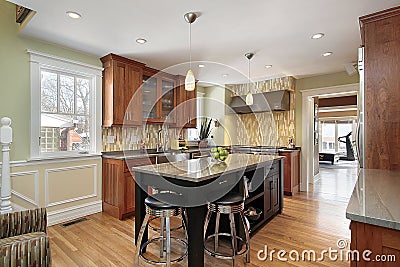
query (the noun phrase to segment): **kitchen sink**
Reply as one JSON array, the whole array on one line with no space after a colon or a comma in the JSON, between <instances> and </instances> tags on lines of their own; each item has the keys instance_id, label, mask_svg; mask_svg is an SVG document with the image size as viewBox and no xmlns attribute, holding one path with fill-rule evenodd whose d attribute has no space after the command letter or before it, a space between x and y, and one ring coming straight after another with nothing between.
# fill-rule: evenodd
<instances>
[{"instance_id":1,"label":"kitchen sink","mask_svg":"<svg viewBox=\"0 0 400 267\"><path fill-rule=\"evenodd\" d=\"M158 164L170 162L176 162L180 161L189 160L190 159L190 155L189 153L175 152L163 152L161 153L156 155L155 160L156 160L155 163Z\"/></svg>"}]
</instances>

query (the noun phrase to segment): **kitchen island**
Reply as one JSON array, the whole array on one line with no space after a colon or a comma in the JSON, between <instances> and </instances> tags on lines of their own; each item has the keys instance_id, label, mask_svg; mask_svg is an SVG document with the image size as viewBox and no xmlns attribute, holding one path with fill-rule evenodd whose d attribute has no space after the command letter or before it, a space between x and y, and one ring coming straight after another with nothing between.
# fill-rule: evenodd
<instances>
[{"instance_id":1,"label":"kitchen island","mask_svg":"<svg viewBox=\"0 0 400 267\"><path fill-rule=\"evenodd\" d=\"M251 182L250 196L246 200L246 205L253 203L262 205L264 212L259 221L255 222L251 227L252 232L263 225L277 214L282 212L283 204L283 157L267 155L230 154L225 162L218 162L209 157L168 163L136 167L131 168L134 174L136 184L135 195L135 239L136 241L145 215L144 199L148 196L149 188L172 192L178 197L162 199L162 195L159 200L186 208L187 218L188 244L188 266L194 267L204 266L204 221L208 203L217 200L229 192L234 191L244 193L244 175ZM147 233L143 237L142 244L147 241Z\"/></svg>"}]
</instances>

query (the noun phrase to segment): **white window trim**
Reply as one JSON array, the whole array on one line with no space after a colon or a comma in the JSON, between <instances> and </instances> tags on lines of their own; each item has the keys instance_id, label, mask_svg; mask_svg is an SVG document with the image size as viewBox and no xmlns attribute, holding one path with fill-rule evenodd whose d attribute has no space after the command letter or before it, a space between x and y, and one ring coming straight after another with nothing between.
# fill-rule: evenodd
<instances>
[{"instance_id":1,"label":"white window trim","mask_svg":"<svg viewBox=\"0 0 400 267\"><path fill-rule=\"evenodd\" d=\"M28 49L27 52L30 56L30 66L31 112L30 155L30 159L36 159L45 158L47 153L41 153L39 141L40 136L41 108L41 69L43 68L61 71L92 78L92 86L91 113L93 118L90 126L94 134L93 140L91 141L89 153L97 154L101 152L102 146L101 123L96 123L101 121L102 111L102 72L103 68L59 57ZM74 152L58 152L56 153L50 153L52 158L59 156L61 157L74 154Z\"/></svg>"}]
</instances>

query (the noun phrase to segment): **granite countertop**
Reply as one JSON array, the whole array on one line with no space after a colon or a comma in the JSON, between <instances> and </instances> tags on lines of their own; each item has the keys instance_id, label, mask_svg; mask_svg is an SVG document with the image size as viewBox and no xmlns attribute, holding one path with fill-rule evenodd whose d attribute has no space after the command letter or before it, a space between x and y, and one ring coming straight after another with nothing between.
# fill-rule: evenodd
<instances>
[{"instance_id":1,"label":"granite countertop","mask_svg":"<svg viewBox=\"0 0 400 267\"><path fill-rule=\"evenodd\" d=\"M230 154L224 162L219 162L215 161L210 157L188 160L177 162L158 164L136 167L131 168L133 171L138 172L157 175L193 182L199 182L218 177L222 174L226 174L235 172L260 165L267 166L274 160L284 158L280 156L261 155L241 154Z\"/></svg>"},{"instance_id":2,"label":"granite countertop","mask_svg":"<svg viewBox=\"0 0 400 267\"><path fill-rule=\"evenodd\" d=\"M400 230L400 210L399 206L400 200L400 170L361 169L359 175L358 179L348 205L346 212L346 217L353 221L375 225L393 229Z\"/></svg>"},{"instance_id":3,"label":"granite countertop","mask_svg":"<svg viewBox=\"0 0 400 267\"><path fill-rule=\"evenodd\" d=\"M170 150L158 152L153 152L153 149L149 151L139 150L118 151L106 152L102 152L102 157L105 158L116 159L120 160L129 159L150 158L155 157L164 153L170 153L172 152L177 153L181 152L182 153L194 153L202 151L210 151L211 148L206 149L192 148L188 148L190 149L180 150Z\"/></svg>"}]
</instances>

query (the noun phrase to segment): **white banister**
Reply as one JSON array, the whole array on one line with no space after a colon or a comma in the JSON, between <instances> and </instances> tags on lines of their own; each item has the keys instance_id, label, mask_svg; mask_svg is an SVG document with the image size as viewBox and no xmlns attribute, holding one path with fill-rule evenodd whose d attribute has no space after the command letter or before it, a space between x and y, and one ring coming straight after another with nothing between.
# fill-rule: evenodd
<instances>
[{"instance_id":1,"label":"white banister","mask_svg":"<svg viewBox=\"0 0 400 267\"><path fill-rule=\"evenodd\" d=\"M10 167L10 158L9 153L10 149L10 145L12 142L12 128L10 127L11 123L11 119L6 117L1 118L0 137L0 143L2 146L2 161L1 192L1 196L0 201L1 199L0 212L2 214L7 213L12 211L11 200L11 190Z\"/></svg>"}]
</instances>

